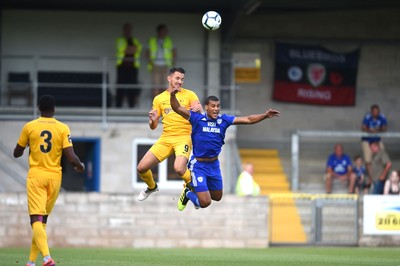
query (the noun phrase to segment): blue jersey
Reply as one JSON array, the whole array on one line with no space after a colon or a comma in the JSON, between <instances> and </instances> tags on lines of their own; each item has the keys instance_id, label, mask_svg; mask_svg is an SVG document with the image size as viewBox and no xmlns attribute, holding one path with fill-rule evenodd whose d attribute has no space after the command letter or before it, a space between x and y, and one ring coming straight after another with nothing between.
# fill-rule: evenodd
<instances>
[{"instance_id":1,"label":"blue jersey","mask_svg":"<svg viewBox=\"0 0 400 266\"><path fill-rule=\"evenodd\" d=\"M365 177L366 173L366 168L364 166L358 167L355 165L353 167L353 172L357 175L355 176L360 177L364 175Z\"/></svg>"},{"instance_id":2,"label":"blue jersey","mask_svg":"<svg viewBox=\"0 0 400 266\"><path fill-rule=\"evenodd\" d=\"M387 125L387 120L385 116L381 113L380 113L376 119L369 113L367 114L366 114L362 122L362 125L364 125L369 129L379 129L382 127ZM368 141L369 143L377 141L380 141L381 138L377 136L374 136L370 137L362 137L363 142L364 141Z\"/></svg>"},{"instance_id":3,"label":"blue jersey","mask_svg":"<svg viewBox=\"0 0 400 266\"><path fill-rule=\"evenodd\" d=\"M337 157L334 153L330 155L327 162L327 167L331 167L334 172L339 175L344 175L346 174L348 170L348 166L350 166L353 164L352 163L349 157L345 154L344 153L341 157Z\"/></svg>"},{"instance_id":4,"label":"blue jersey","mask_svg":"<svg viewBox=\"0 0 400 266\"><path fill-rule=\"evenodd\" d=\"M218 116L215 120L209 117L205 114L201 114L194 112L190 111L190 116L189 121L192 126L192 135L191 133L193 148L193 153L194 157L203 158L210 158L218 156L224 143L225 134L228 127L232 125L235 118L235 116L228 115L224 114Z\"/></svg>"}]
</instances>

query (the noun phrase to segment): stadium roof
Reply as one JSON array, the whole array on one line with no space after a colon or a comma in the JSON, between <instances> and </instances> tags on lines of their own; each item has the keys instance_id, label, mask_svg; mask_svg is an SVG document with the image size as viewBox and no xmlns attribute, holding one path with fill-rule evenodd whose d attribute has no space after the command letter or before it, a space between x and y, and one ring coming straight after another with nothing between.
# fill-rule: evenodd
<instances>
[{"instance_id":1,"label":"stadium roof","mask_svg":"<svg viewBox=\"0 0 400 266\"><path fill-rule=\"evenodd\" d=\"M214 10L224 14L232 14L234 17L236 12L245 13L263 14L293 11L313 11L326 10L349 9L362 9L391 8L400 7L400 1L396 0L300 0L203 0L174 0L172 1L164 0L86 0L88 1L76 0L2 0L0 4L1 9L9 8L34 9L81 10L114 11L145 12L165 12L188 13L201 13L210 10Z\"/></svg>"}]
</instances>

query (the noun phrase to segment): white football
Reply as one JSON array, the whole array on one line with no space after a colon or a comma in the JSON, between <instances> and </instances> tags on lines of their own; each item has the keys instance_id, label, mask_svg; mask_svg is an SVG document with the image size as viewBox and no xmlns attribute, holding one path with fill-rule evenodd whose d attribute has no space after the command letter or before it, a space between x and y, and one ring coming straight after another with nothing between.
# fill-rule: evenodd
<instances>
[{"instance_id":1,"label":"white football","mask_svg":"<svg viewBox=\"0 0 400 266\"><path fill-rule=\"evenodd\" d=\"M216 12L214 11L209 11L205 13L202 18L202 25L208 30L215 30L219 28L221 24L222 20L221 16Z\"/></svg>"}]
</instances>

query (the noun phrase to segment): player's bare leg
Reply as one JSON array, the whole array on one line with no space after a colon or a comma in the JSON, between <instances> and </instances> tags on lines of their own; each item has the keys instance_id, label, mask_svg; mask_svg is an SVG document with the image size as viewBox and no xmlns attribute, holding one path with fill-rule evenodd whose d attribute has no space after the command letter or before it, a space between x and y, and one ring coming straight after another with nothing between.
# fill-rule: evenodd
<instances>
[{"instance_id":1,"label":"player's bare leg","mask_svg":"<svg viewBox=\"0 0 400 266\"><path fill-rule=\"evenodd\" d=\"M140 201L144 201L151 194L157 191L158 191L158 187L154 180L153 175L151 168L158 164L160 162L157 158L152 152L148 151L141 160L138 165L137 168L138 173L142 180L146 183L148 187L144 190L139 193L138 200Z\"/></svg>"},{"instance_id":2,"label":"player's bare leg","mask_svg":"<svg viewBox=\"0 0 400 266\"><path fill-rule=\"evenodd\" d=\"M210 190L211 199L215 201L220 201L222 199L223 191L221 190L214 190L212 191Z\"/></svg>"},{"instance_id":3,"label":"player's bare leg","mask_svg":"<svg viewBox=\"0 0 400 266\"><path fill-rule=\"evenodd\" d=\"M191 181L191 176L190 172L187 168L188 159L184 156L182 155L180 155L176 157L174 163L174 169L177 174L183 179L186 185L190 183Z\"/></svg>"}]
</instances>

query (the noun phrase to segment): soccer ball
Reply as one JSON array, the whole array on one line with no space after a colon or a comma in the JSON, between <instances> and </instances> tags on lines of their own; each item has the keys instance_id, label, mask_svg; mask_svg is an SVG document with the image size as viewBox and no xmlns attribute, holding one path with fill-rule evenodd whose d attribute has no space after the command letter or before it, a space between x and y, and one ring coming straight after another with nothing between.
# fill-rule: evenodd
<instances>
[{"instance_id":1,"label":"soccer ball","mask_svg":"<svg viewBox=\"0 0 400 266\"><path fill-rule=\"evenodd\" d=\"M208 30L216 30L220 27L222 20L221 16L216 12L214 11L209 11L205 13L202 18L202 25Z\"/></svg>"}]
</instances>

